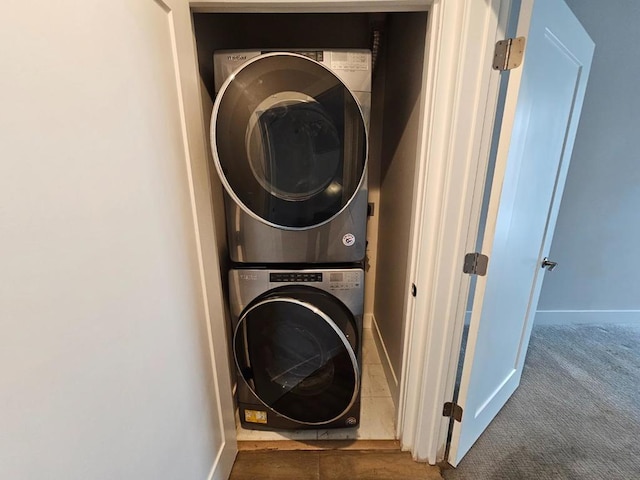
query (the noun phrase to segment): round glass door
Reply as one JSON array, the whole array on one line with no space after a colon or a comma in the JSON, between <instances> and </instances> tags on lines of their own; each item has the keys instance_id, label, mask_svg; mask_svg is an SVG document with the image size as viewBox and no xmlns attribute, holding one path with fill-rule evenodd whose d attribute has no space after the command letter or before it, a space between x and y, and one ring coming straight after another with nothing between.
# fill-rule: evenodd
<instances>
[{"instance_id":1,"label":"round glass door","mask_svg":"<svg viewBox=\"0 0 640 480\"><path fill-rule=\"evenodd\" d=\"M234 353L238 369L247 385L264 405L281 415L297 422L313 425L322 425L338 418L351 407L357 396L360 378L356 354L358 347L357 333L352 315L342 303L324 292L311 287L293 286L279 289L257 300L244 311L234 333Z\"/></svg>"},{"instance_id":2,"label":"round glass door","mask_svg":"<svg viewBox=\"0 0 640 480\"><path fill-rule=\"evenodd\" d=\"M211 142L215 164L227 192L248 214L269 225L287 229L307 229L326 223L341 212L356 194L364 176L367 154L366 127L359 105L350 90L326 67L301 55L285 53L259 55L245 64L228 79L219 92L214 107L211 126Z\"/></svg>"}]
</instances>

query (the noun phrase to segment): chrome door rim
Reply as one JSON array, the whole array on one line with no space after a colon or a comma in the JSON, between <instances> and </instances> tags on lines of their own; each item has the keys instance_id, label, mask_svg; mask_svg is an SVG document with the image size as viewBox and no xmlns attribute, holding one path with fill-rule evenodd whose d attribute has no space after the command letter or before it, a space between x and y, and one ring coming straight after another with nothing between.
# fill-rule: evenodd
<instances>
[{"instance_id":1,"label":"chrome door rim","mask_svg":"<svg viewBox=\"0 0 640 480\"><path fill-rule=\"evenodd\" d=\"M247 61L239 67L225 80L215 98L210 125L210 138L212 155L218 176L226 192L237 205L247 214L254 219L268 226L282 230L303 231L308 230L322 226L332 221L346 210L360 191L365 180L368 166L369 140L368 127L359 101L351 90L332 70L321 63L302 55L289 52L273 52L262 54ZM222 99L226 90L234 80L237 73L253 63L266 58L275 56L288 56L301 58L319 65L340 82L349 93L357 105L364 130L365 140L365 147L364 164L358 185L349 199L338 212L320 223L302 227L294 227L276 224L265 219L255 213L240 200L229 183L223 170L218 153L216 137L216 127L218 119L218 113Z\"/></svg>"},{"instance_id":2,"label":"chrome door rim","mask_svg":"<svg viewBox=\"0 0 640 480\"><path fill-rule=\"evenodd\" d=\"M354 390L350 401L340 414L329 420L318 422L307 422L292 418L276 410L264 402L242 375L242 379L247 387L260 403L273 412L280 416L297 423L307 425L316 425L321 426L332 422L338 419L342 416L353 406L357 399L360 388L360 371L355 353L343 331L337 326L333 320L322 311L310 303L293 298L287 297L282 297L278 298L269 298L261 301L253 305L241 314L234 331L233 340L233 352L234 360L238 372L242 371L238 361L238 356L235 346L240 327L246 319L247 315L259 307L267 304L280 302L296 304L309 310L324 320L335 332L342 342L350 358L355 376Z\"/></svg>"}]
</instances>

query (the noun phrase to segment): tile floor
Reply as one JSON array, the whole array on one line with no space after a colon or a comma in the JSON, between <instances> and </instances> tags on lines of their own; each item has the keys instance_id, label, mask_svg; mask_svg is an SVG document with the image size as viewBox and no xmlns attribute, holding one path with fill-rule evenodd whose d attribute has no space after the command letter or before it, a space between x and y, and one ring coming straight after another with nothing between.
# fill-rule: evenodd
<instances>
[{"instance_id":1,"label":"tile floor","mask_svg":"<svg viewBox=\"0 0 640 480\"><path fill-rule=\"evenodd\" d=\"M346 439L369 440L387 440L395 438L395 409L388 386L381 361L381 357L376 347L371 329L363 329L363 369L361 391L361 422L359 428L351 429L272 431L249 430L241 428L237 418L237 441L307 440L342 440Z\"/></svg>"}]
</instances>

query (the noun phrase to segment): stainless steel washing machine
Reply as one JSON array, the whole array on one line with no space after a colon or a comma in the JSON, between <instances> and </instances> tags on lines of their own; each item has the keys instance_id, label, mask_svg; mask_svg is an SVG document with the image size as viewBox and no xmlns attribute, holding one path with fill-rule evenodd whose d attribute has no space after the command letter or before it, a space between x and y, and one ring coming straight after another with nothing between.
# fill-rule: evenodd
<instances>
[{"instance_id":1,"label":"stainless steel washing machine","mask_svg":"<svg viewBox=\"0 0 640 480\"><path fill-rule=\"evenodd\" d=\"M232 345L237 371L237 399L242 426L251 429L294 429L355 427L359 425L360 413L361 348L364 287L364 270L350 268L346 269L307 269L303 270L235 269L230 271L230 305L233 322L233 336Z\"/></svg>"},{"instance_id":2,"label":"stainless steel washing machine","mask_svg":"<svg viewBox=\"0 0 640 480\"><path fill-rule=\"evenodd\" d=\"M338 51L303 51L289 52L227 51L214 53L214 71L217 93L211 120L211 144L214 162L225 191L226 220L229 252L232 261L246 263L336 263L361 261L365 256L367 211L367 128L370 106L371 82L371 53L364 50L342 50Z\"/></svg>"}]
</instances>

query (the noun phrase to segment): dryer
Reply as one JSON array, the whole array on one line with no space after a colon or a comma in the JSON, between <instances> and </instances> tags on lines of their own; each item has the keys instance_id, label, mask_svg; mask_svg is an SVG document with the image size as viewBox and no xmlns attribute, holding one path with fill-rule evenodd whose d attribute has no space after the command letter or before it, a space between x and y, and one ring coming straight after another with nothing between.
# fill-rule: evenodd
<instances>
[{"instance_id":1,"label":"dryer","mask_svg":"<svg viewBox=\"0 0 640 480\"><path fill-rule=\"evenodd\" d=\"M246 263L329 263L358 262L363 260L366 249L368 124L371 88L371 53L365 50L336 50L329 51L264 52L258 51L223 51L214 53L214 68L217 93L211 120L211 145L215 166L225 190L225 206L229 253L232 261Z\"/></svg>"},{"instance_id":2,"label":"dryer","mask_svg":"<svg viewBox=\"0 0 640 480\"><path fill-rule=\"evenodd\" d=\"M359 424L360 414L361 347L364 288L364 271L356 268L344 269L311 269L299 270L235 269L230 271L230 306L233 323L232 349L237 371L237 399L242 427L252 429L294 429L355 427Z\"/></svg>"}]
</instances>

